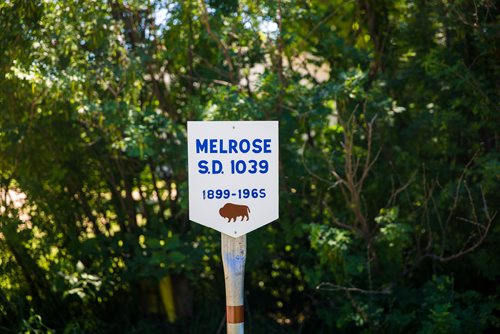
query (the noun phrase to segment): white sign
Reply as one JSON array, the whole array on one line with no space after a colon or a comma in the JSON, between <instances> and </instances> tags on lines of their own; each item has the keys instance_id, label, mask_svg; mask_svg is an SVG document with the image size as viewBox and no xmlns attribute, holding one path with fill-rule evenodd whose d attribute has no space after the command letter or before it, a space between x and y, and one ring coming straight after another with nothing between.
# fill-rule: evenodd
<instances>
[{"instance_id":1,"label":"white sign","mask_svg":"<svg viewBox=\"0 0 500 334\"><path fill-rule=\"evenodd\" d=\"M279 218L279 201L278 125L278 121L213 121L211 122L188 122L189 205L189 218L193 221L234 237L241 236Z\"/></svg>"}]
</instances>

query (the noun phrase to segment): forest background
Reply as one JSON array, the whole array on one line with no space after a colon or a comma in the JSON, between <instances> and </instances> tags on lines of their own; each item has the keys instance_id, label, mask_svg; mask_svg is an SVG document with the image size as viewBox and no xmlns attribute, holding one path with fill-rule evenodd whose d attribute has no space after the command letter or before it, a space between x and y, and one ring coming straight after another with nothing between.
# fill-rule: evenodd
<instances>
[{"instance_id":1,"label":"forest background","mask_svg":"<svg viewBox=\"0 0 500 334\"><path fill-rule=\"evenodd\" d=\"M77 1L5 0L0 2L0 332L33 333L223 333L224 329L224 285L220 252L220 234L188 221L186 141L187 120L278 120L280 124L280 220L249 234L245 284L247 333L478 333L499 331L500 231L497 213L500 206L499 94L499 5L491 0L293 0Z\"/></svg>"}]
</instances>

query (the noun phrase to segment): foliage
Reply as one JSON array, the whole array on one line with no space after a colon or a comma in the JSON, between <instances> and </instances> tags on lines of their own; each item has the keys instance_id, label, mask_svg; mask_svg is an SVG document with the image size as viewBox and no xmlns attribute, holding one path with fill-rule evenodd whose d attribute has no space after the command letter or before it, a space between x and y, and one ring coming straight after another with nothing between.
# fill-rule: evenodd
<instances>
[{"instance_id":1,"label":"foliage","mask_svg":"<svg viewBox=\"0 0 500 334\"><path fill-rule=\"evenodd\" d=\"M480 333L500 327L498 291L500 230L497 221L500 173L498 85L498 6L491 0L324 1L310 0L264 1L185 0L79 1L6 0L0 3L0 330L36 333L164 332L187 333L222 332L224 293L218 234L188 221L186 150L186 121L191 120L280 120L280 220L249 235L246 286L246 325L249 333L408 333ZM167 303L158 292L167 277L171 280L177 321L168 321Z\"/></svg>"}]
</instances>

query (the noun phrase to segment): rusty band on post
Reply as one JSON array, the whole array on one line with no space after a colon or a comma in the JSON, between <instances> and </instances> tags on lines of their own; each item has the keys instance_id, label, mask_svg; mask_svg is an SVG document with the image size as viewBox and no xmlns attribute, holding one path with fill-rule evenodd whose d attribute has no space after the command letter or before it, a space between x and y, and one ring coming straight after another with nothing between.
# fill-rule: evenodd
<instances>
[{"instance_id":1,"label":"rusty band on post","mask_svg":"<svg viewBox=\"0 0 500 334\"><path fill-rule=\"evenodd\" d=\"M244 307L245 306L242 305L238 306L226 306L227 323L237 324L238 323L243 323L244 321Z\"/></svg>"}]
</instances>

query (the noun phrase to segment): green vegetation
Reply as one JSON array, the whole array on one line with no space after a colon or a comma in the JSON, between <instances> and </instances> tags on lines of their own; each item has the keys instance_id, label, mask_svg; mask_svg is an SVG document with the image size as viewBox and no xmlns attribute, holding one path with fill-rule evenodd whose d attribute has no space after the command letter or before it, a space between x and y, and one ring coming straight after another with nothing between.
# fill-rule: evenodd
<instances>
[{"instance_id":1,"label":"green vegetation","mask_svg":"<svg viewBox=\"0 0 500 334\"><path fill-rule=\"evenodd\" d=\"M500 130L498 40L499 5L491 0L332 0L242 1L230 0L93 0L2 0L0 8L0 333L224 333L224 293L219 234L188 221L186 129L187 120L280 120L280 220L249 235L246 284L246 328L249 333L473 333L499 331L500 230L497 215L500 204ZM11 201L15 194L25 194L25 200Z\"/></svg>"}]
</instances>

